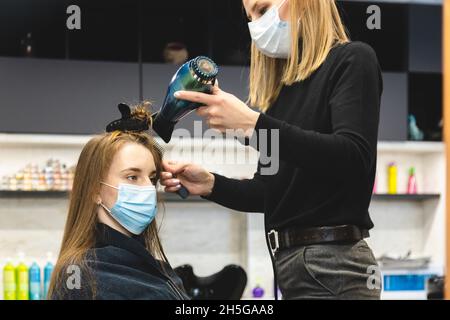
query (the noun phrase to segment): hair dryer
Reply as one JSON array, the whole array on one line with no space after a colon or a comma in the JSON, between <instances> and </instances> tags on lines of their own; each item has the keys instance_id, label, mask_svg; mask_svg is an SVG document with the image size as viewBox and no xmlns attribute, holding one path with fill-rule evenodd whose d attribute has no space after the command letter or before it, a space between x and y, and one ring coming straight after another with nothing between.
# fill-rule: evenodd
<instances>
[{"instance_id":1,"label":"hair dryer","mask_svg":"<svg viewBox=\"0 0 450 320\"><path fill-rule=\"evenodd\" d=\"M199 103L195 103L188 101L176 99L174 96L174 92L181 90L194 91L206 93L211 93L218 73L218 67L209 57L200 56L187 62L180 67L173 77L169 85L163 105L159 111L152 115L153 121L153 130L167 143L171 140L172 134L175 126L178 121L197 108L201 106Z\"/></svg>"}]
</instances>

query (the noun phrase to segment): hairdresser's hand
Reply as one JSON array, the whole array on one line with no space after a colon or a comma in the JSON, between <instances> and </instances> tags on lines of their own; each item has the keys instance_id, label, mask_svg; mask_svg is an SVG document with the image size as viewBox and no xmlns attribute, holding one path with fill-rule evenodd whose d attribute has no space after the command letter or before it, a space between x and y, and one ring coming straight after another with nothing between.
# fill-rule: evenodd
<instances>
[{"instance_id":1,"label":"hairdresser's hand","mask_svg":"<svg viewBox=\"0 0 450 320\"><path fill-rule=\"evenodd\" d=\"M214 86L212 94L208 94L190 91L181 91L175 92L175 96L177 99L186 100L202 104L203 106L197 109L197 114L205 118L210 128L216 129L224 133L226 129L243 130L240 135L244 135L248 137L252 135L254 129L259 116L258 112L254 111L243 102L235 96L222 90L217 85Z\"/></svg>"},{"instance_id":2,"label":"hairdresser's hand","mask_svg":"<svg viewBox=\"0 0 450 320\"><path fill-rule=\"evenodd\" d=\"M215 179L214 175L209 172L200 166L188 163L181 163L169 161L163 161L163 166L164 172L161 173L160 183L165 186L165 192L178 192L181 183L185 187L186 187L191 195L207 196L211 193L213 188Z\"/></svg>"}]
</instances>

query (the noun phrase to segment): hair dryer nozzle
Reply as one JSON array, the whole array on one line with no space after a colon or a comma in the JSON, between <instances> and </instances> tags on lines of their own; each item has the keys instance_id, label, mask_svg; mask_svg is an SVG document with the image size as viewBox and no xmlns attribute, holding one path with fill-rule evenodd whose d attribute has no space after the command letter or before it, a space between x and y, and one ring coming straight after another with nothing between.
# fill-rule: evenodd
<instances>
[{"instance_id":1,"label":"hair dryer nozzle","mask_svg":"<svg viewBox=\"0 0 450 320\"><path fill-rule=\"evenodd\" d=\"M152 128L163 140L163 141L167 143L170 142L174 128L176 122L172 122L166 119L165 119L159 112L152 115L153 121Z\"/></svg>"}]
</instances>

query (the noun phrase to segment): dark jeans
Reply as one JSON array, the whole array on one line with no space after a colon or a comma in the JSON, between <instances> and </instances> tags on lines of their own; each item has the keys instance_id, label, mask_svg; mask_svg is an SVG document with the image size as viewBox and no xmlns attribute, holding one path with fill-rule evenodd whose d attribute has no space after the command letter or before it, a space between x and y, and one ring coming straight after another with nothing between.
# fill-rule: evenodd
<instances>
[{"instance_id":1,"label":"dark jeans","mask_svg":"<svg viewBox=\"0 0 450 320\"><path fill-rule=\"evenodd\" d=\"M317 244L286 249L276 253L275 258L275 264L278 282L283 299L379 299L381 290L381 277L377 262L370 248L365 241L361 240L353 243L337 244Z\"/></svg>"}]
</instances>

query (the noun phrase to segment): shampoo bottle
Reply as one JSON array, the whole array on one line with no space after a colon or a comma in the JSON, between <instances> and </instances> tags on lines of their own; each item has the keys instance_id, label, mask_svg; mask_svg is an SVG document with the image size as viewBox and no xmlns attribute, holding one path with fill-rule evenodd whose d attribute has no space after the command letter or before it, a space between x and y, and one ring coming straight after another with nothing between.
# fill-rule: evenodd
<instances>
[{"instance_id":1,"label":"shampoo bottle","mask_svg":"<svg viewBox=\"0 0 450 320\"><path fill-rule=\"evenodd\" d=\"M15 267L14 267L10 258L6 259L6 264L3 269L3 286L4 294L3 299L6 300L16 300L16 280Z\"/></svg>"},{"instance_id":2,"label":"shampoo bottle","mask_svg":"<svg viewBox=\"0 0 450 320\"><path fill-rule=\"evenodd\" d=\"M27 266L25 263L25 256L23 252L22 252L20 253L19 254L19 263L17 267L16 266L17 288L17 300L29 300L29 271Z\"/></svg>"},{"instance_id":3,"label":"shampoo bottle","mask_svg":"<svg viewBox=\"0 0 450 320\"><path fill-rule=\"evenodd\" d=\"M41 300L41 276L40 272L41 272L40 268L36 262L35 263L34 261L29 270L29 286L30 294L29 296L30 300Z\"/></svg>"},{"instance_id":4,"label":"shampoo bottle","mask_svg":"<svg viewBox=\"0 0 450 320\"><path fill-rule=\"evenodd\" d=\"M52 262L52 254L53 253L49 252L47 254L47 262L44 268L44 299L47 299L47 296L50 283L51 277L53 270L54 266Z\"/></svg>"}]
</instances>

